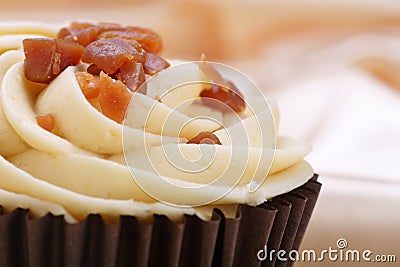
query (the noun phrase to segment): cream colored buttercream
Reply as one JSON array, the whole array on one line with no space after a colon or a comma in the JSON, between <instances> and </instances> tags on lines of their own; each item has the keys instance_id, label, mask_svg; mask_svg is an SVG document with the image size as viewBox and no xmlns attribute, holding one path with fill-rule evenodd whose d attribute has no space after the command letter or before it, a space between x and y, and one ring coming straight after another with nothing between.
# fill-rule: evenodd
<instances>
[{"instance_id":1,"label":"cream colored buttercream","mask_svg":"<svg viewBox=\"0 0 400 267\"><path fill-rule=\"evenodd\" d=\"M23 25L11 25L8 29L3 23L0 27L0 38L10 44L0 56L0 204L10 208L20 205L42 214L48 202L48 212L67 214L71 220L79 220L91 213L99 213L110 219L129 214L144 218L156 213L165 214L174 219L179 219L184 214L197 214L207 217L201 208L191 208L204 201L204 205L211 198L215 200L211 205L247 203L255 205L275 196L289 191L305 183L313 174L313 170L303 159L310 149L306 144L284 137L276 137L278 114L275 107L263 106L259 99L244 96L254 108L248 108L238 116L228 115L191 101L198 96L201 89L198 85L189 85L184 91L174 90L168 84L168 77L161 72L148 89L147 95L134 94L125 124L119 124L105 117L86 100L73 74L78 69L70 66L48 85L35 83L26 80L23 65L24 55L18 44L26 34L54 36L49 29L39 24L24 31ZM214 132L223 145L186 144L187 140L205 130ZM37 124L35 116L51 113L55 120L55 128L53 132L46 131ZM191 70L186 74L196 80L204 78L204 74ZM201 188L196 190L181 191L177 188ZM185 208L167 205L162 202L186 206ZM30 198L38 200L27 206ZM204 119L204 115L212 116L213 120ZM191 119L200 112L201 118ZM197 171L182 170L182 166ZM164 95L163 102L156 101ZM252 192L254 185L257 190Z\"/></svg>"}]
</instances>

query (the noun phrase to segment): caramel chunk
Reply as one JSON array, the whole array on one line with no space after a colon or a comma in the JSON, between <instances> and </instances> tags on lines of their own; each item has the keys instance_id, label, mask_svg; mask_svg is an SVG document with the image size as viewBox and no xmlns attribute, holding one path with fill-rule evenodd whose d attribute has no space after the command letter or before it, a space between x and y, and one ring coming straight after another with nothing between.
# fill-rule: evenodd
<instances>
[{"instance_id":1,"label":"caramel chunk","mask_svg":"<svg viewBox=\"0 0 400 267\"><path fill-rule=\"evenodd\" d=\"M100 107L100 111L107 117L119 123L123 121L127 109L131 99L132 95L128 90L126 86L120 81L116 81L107 75L103 73L98 77L85 72L77 72L75 75L79 85L83 93L87 99L93 103L98 103Z\"/></svg>"},{"instance_id":2,"label":"caramel chunk","mask_svg":"<svg viewBox=\"0 0 400 267\"><path fill-rule=\"evenodd\" d=\"M122 82L113 80L105 75L100 77L98 84L100 88L100 92L98 98L99 103L101 107L102 113L109 118L117 122L118 123L122 123L132 96L129 92L126 87Z\"/></svg>"},{"instance_id":3,"label":"caramel chunk","mask_svg":"<svg viewBox=\"0 0 400 267\"><path fill-rule=\"evenodd\" d=\"M154 32L148 29L137 27L128 27L123 31L119 30L115 31L105 31L98 36L98 38L120 38L128 40L134 40L139 42L145 51L156 54L161 52L162 48L162 44L160 36Z\"/></svg>"},{"instance_id":4,"label":"caramel chunk","mask_svg":"<svg viewBox=\"0 0 400 267\"><path fill-rule=\"evenodd\" d=\"M245 102L242 96L233 83L229 82L228 81L229 87L227 88L223 86L213 83L209 88L205 88L200 94L203 104L225 113L234 112L238 113L244 110L246 106Z\"/></svg>"},{"instance_id":5,"label":"caramel chunk","mask_svg":"<svg viewBox=\"0 0 400 267\"><path fill-rule=\"evenodd\" d=\"M133 32L137 35L137 39L136 40L140 42L145 50L149 52L157 54L161 52L162 50L162 43L161 38L158 34L153 31L149 29L140 27L129 26L127 27L126 27L128 31Z\"/></svg>"},{"instance_id":6,"label":"caramel chunk","mask_svg":"<svg viewBox=\"0 0 400 267\"><path fill-rule=\"evenodd\" d=\"M75 65L79 62L84 49L81 45L71 42L59 39L45 38L29 38L23 40L23 44L25 56L24 66L26 78L31 81L43 83L49 83L59 74L69 66Z\"/></svg>"},{"instance_id":7,"label":"caramel chunk","mask_svg":"<svg viewBox=\"0 0 400 267\"><path fill-rule=\"evenodd\" d=\"M102 70L94 64L90 64L87 68L87 72L93 75L100 75L100 73Z\"/></svg>"},{"instance_id":8,"label":"caramel chunk","mask_svg":"<svg viewBox=\"0 0 400 267\"><path fill-rule=\"evenodd\" d=\"M233 111L238 113L244 110L246 106L243 96L238 88L232 82L225 79L221 75L212 65L205 61L205 56L202 56L202 61L199 66L200 69L212 82L211 86L207 86L200 94L203 104L211 107L215 109L219 110L224 113L232 112Z\"/></svg>"},{"instance_id":9,"label":"caramel chunk","mask_svg":"<svg viewBox=\"0 0 400 267\"><path fill-rule=\"evenodd\" d=\"M146 60L143 65L144 71L145 73L149 75L153 75L164 69L169 67L170 65L168 62L159 56L155 54L151 53L147 53L146 56L147 57Z\"/></svg>"},{"instance_id":10,"label":"caramel chunk","mask_svg":"<svg viewBox=\"0 0 400 267\"><path fill-rule=\"evenodd\" d=\"M36 120L39 126L46 130L50 132L53 130L55 125L54 118L51 114L47 114L45 115L40 115L36 116Z\"/></svg>"},{"instance_id":11,"label":"caramel chunk","mask_svg":"<svg viewBox=\"0 0 400 267\"><path fill-rule=\"evenodd\" d=\"M100 34L105 31L111 31L118 30L122 31L125 30L121 25L113 23L100 23L96 25L89 23L76 22L72 22L69 27L65 27L61 29L58 33L58 38L70 41L75 42L84 46L86 46L97 39Z\"/></svg>"},{"instance_id":12,"label":"caramel chunk","mask_svg":"<svg viewBox=\"0 0 400 267\"><path fill-rule=\"evenodd\" d=\"M78 72L74 74L80 87L86 99L90 100L98 97L100 93L100 87L98 86L99 78L88 73L84 72Z\"/></svg>"},{"instance_id":13,"label":"caramel chunk","mask_svg":"<svg viewBox=\"0 0 400 267\"><path fill-rule=\"evenodd\" d=\"M203 131L188 141L187 144L212 144L221 145L221 143L217 136L213 133L208 131Z\"/></svg>"},{"instance_id":14,"label":"caramel chunk","mask_svg":"<svg viewBox=\"0 0 400 267\"><path fill-rule=\"evenodd\" d=\"M214 66L206 61L207 60L204 54L202 54L201 57L201 63L199 64L199 68L207 77L209 79L215 83L227 86L225 79L222 76L214 67Z\"/></svg>"},{"instance_id":15,"label":"caramel chunk","mask_svg":"<svg viewBox=\"0 0 400 267\"><path fill-rule=\"evenodd\" d=\"M119 80L121 80L127 87L129 89L133 92L138 92L144 94L148 93L147 92L147 88L145 82L145 75L142 64L140 63L130 62L126 62L121 66L120 71L120 76Z\"/></svg>"},{"instance_id":16,"label":"caramel chunk","mask_svg":"<svg viewBox=\"0 0 400 267\"><path fill-rule=\"evenodd\" d=\"M65 27L59 30L57 38L62 39L77 43L82 45L85 46L94 41L95 41L99 33L99 28L96 26L92 24L88 23L79 23L75 22L70 25L70 27Z\"/></svg>"},{"instance_id":17,"label":"caramel chunk","mask_svg":"<svg viewBox=\"0 0 400 267\"><path fill-rule=\"evenodd\" d=\"M118 71L121 66L127 61L138 62L139 60L139 52L127 41L123 39L119 38L110 38L106 39L100 39L93 42L88 45L84 50L82 56L82 62L94 64L99 68L109 74L112 74Z\"/></svg>"}]
</instances>

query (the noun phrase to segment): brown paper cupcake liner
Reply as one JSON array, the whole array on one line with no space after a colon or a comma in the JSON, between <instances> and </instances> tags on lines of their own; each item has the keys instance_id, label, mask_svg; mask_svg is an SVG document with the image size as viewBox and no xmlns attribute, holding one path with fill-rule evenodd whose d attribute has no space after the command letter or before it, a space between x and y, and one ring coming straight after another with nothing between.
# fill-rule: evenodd
<instances>
[{"instance_id":1,"label":"brown paper cupcake liner","mask_svg":"<svg viewBox=\"0 0 400 267\"><path fill-rule=\"evenodd\" d=\"M302 186L255 207L244 205L239 205L236 218L226 218L221 210L214 209L211 221L205 221L193 215L185 215L183 223L177 224L162 215L155 215L152 224L142 224L134 216L121 216L120 224L109 224L104 222L100 215L90 215L84 220L75 224L66 223L62 216L54 216L50 214L38 219L29 218L29 210L17 209L4 215L0 206L0 266L32 266L91 267L127 266L144 267L150 266L175 267L233 267L272 266L292 266L293 262L258 260L257 253L266 245L269 250L287 250L298 249L307 227L322 184L316 181L317 174L312 179Z\"/></svg>"}]
</instances>

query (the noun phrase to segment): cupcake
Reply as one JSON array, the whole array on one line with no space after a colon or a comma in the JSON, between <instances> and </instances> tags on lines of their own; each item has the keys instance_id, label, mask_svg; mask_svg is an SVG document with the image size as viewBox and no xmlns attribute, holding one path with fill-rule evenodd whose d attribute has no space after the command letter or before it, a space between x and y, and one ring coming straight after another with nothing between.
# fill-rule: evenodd
<instances>
[{"instance_id":1,"label":"cupcake","mask_svg":"<svg viewBox=\"0 0 400 267\"><path fill-rule=\"evenodd\" d=\"M163 48L160 36L150 29L109 23L90 23L74 22L59 28L35 23L0 23L0 78L1 82L0 101L0 266L285 266L294 262L277 260L269 251L296 250L301 242L318 196L320 185L312 168L303 158L310 150L308 145L278 134L279 113L275 104L268 102L254 83L237 70L223 64L207 61L204 55L197 63L165 59L160 54Z\"/></svg>"}]
</instances>

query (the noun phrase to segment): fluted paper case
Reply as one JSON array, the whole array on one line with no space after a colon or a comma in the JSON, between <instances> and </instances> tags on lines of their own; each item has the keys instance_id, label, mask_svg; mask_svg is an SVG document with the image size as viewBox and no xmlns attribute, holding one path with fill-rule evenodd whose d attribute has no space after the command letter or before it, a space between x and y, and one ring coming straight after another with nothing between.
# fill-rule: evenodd
<instances>
[{"instance_id":1,"label":"fluted paper case","mask_svg":"<svg viewBox=\"0 0 400 267\"><path fill-rule=\"evenodd\" d=\"M143 267L147 266L186 267L271 266L291 266L294 262L272 259L260 260L257 253L267 245L268 250L283 250L288 251L298 249L307 227L319 193L321 185L317 180L317 174L305 184L287 193L276 197L256 207L240 204L235 218L225 218L221 210L215 209L211 221L205 221L195 216L186 215L182 223L174 223L165 216L155 214L152 222L147 224L141 223L133 216L122 216L118 224L105 223L99 214L90 215L84 220L74 224L67 223L62 216L54 216L50 214L38 219L30 218L28 210L18 209L4 215L0 207L0 266L52 266L75 267L128 266Z\"/></svg>"}]
</instances>

